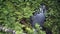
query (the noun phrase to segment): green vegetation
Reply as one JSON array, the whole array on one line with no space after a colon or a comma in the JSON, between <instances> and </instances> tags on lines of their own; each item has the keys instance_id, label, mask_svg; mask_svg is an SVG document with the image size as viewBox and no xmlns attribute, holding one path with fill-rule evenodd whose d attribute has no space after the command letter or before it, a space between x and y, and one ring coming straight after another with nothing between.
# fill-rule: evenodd
<instances>
[{"instance_id":1,"label":"green vegetation","mask_svg":"<svg viewBox=\"0 0 60 34\"><path fill-rule=\"evenodd\" d=\"M10 28L16 31L16 34L23 34L23 32L22 28L25 26L26 26L26 30L28 34L33 34L34 32L33 33L34 29L32 28L31 30L31 26L30 28L28 24L23 25L21 24L20 23L21 18L24 17L28 19L28 17L29 19L31 15L32 16L33 11L34 13L34 9L38 9L38 7L39 7L41 3L45 3L47 7L48 10L46 16L47 17L46 20L45 25L44 23L45 27L46 27L50 29L51 31L52 29L53 34L60 34L60 4L59 0L0 0L0 25L2 25L7 28ZM40 30L39 31L37 34L46 34L46 32L39 29L39 27L36 28ZM5 34L5 32L1 31L3 32L0 32L0 34ZM28 20L27 22L29 23ZM6 34L7 34L8 33L6 33Z\"/></svg>"}]
</instances>

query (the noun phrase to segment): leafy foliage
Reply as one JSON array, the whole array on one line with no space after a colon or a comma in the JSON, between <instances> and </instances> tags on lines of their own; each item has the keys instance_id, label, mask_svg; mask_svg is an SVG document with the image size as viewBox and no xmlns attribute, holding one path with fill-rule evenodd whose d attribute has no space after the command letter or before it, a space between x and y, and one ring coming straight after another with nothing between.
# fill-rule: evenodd
<instances>
[{"instance_id":1,"label":"leafy foliage","mask_svg":"<svg viewBox=\"0 0 60 34\"><path fill-rule=\"evenodd\" d=\"M16 34L23 34L24 31L21 29L24 27L26 27L26 30L28 34L33 34L34 33L34 29L30 29L32 28L28 26L30 25L27 26L27 24L23 25L19 23L21 22L19 22L21 18L26 17L24 18L28 18L26 19L30 18L31 15L32 17L32 14L36 8L37 10L38 8L39 7L41 3L45 3L47 7L48 10L46 16L47 17L46 20L45 25L44 23L45 27L47 27L52 30L53 34L59 34L60 32L60 22L59 24L60 20L60 11L59 13L60 9L60 4L59 0L0 0L0 25L2 25L8 28L10 28L16 30ZM45 32L41 30L39 30L38 34L43 34L41 33L45 34ZM4 33L0 32L2 34L6 33L4 31ZM39 29L38 26L37 29Z\"/></svg>"}]
</instances>

